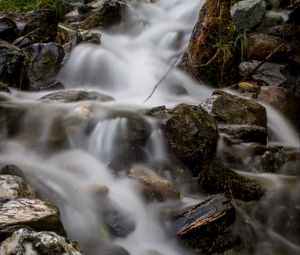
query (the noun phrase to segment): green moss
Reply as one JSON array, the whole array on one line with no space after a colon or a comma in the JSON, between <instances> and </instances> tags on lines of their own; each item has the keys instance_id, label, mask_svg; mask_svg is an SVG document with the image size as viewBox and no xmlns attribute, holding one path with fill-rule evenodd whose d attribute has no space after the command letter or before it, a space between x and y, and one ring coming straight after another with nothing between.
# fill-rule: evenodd
<instances>
[{"instance_id":1,"label":"green moss","mask_svg":"<svg viewBox=\"0 0 300 255\"><path fill-rule=\"evenodd\" d=\"M37 8L38 0L1 0L0 3L0 11L5 12L27 12Z\"/></svg>"}]
</instances>

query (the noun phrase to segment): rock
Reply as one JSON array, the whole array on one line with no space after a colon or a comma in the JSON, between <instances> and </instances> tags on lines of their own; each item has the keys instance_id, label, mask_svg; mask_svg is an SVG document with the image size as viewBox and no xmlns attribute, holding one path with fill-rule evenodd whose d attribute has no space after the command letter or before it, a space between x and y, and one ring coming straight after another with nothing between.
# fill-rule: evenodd
<instances>
[{"instance_id":1,"label":"rock","mask_svg":"<svg viewBox=\"0 0 300 255\"><path fill-rule=\"evenodd\" d=\"M105 225L108 229L111 235L115 236L116 237L122 237L124 238L134 231L136 227L135 221L127 215L116 210L111 210L113 211L108 211L103 213L102 218L103 216L103 221Z\"/></svg>"},{"instance_id":2,"label":"rock","mask_svg":"<svg viewBox=\"0 0 300 255\"><path fill-rule=\"evenodd\" d=\"M266 9L266 4L264 0L241 0L243 1L239 1L231 7L230 12L233 20L236 25L240 31L253 29L255 27L259 25L262 21L265 15Z\"/></svg>"},{"instance_id":3,"label":"rock","mask_svg":"<svg viewBox=\"0 0 300 255\"><path fill-rule=\"evenodd\" d=\"M23 228L14 232L10 237L3 241L0 247L0 253L4 255L21 254L34 254L53 255L57 254L72 255L82 255L79 248L78 244L74 242L71 242L64 237L60 236L53 232L37 232L24 228Z\"/></svg>"},{"instance_id":4,"label":"rock","mask_svg":"<svg viewBox=\"0 0 300 255\"><path fill-rule=\"evenodd\" d=\"M90 31L88 30L78 29L74 30L67 27L62 24L58 24L58 31L57 35L56 40L57 43L63 46L64 49L66 54L69 54L71 51L77 44L82 43L89 43L100 44L100 40L101 36L99 33Z\"/></svg>"},{"instance_id":5,"label":"rock","mask_svg":"<svg viewBox=\"0 0 300 255\"><path fill-rule=\"evenodd\" d=\"M113 98L107 95L99 93L100 92L95 91L91 91L73 90L64 90L56 92L55 92L45 95L38 100L44 103L67 103L71 102L88 101L98 101L102 102L111 101L113 100Z\"/></svg>"},{"instance_id":6,"label":"rock","mask_svg":"<svg viewBox=\"0 0 300 255\"><path fill-rule=\"evenodd\" d=\"M28 88L31 90L39 90L40 86L41 86L48 81L55 77L59 70L62 61L64 56L64 52L63 48L59 45L52 42L48 43L43 43L34 44L28 47L27 46L28 57L29 59L27 77Z\"/></svg>"},{"instance_id":7,"label":"rock","mask_svg":"<svg viewBox=\"0 0 300 255\"><path fill-rule=\"evenodd\" d=\"M7 200L21 198L34 198L37 196L34 192L32 187L25 183L23 179L17 176L11 175L0 175L0 200Z\"/></svg>"},{"instance_id":8,"label":"rock","mask_svg":"<svg viewBox=\"0 0 300 255\"><path fill-rule=\"evenodd\" d=\"M17 38L19 32L15 22L11 19L5 16L1 16L0 14L0 39L8 42L12 42L13 40Z\"/></svg>"},{"instance_id":9,"label":"rock","mask_svg":"<svg viewBox=\"0 0 300 255\"><path fill-rule=\"evenodd\" d=\"M60 218L58 209L51 204L50 202L37 199L20 198L20 199L11 200L7 202L0 202L0 241L12 234L12 232L25 226L32 228L38 231L49 230L64 235L65 233Z\"/></svg>"},{"instance_id":10,"label":"rock","mask_svg":"<svg viewBox=\"0 0 300 255\"><path fill-rule=\"evenodd\" d=\"M149 202L162 202L169 199L172 200L176 200L180 199L180 194L174 185L168 180L160 177L154 176L149 175L149 174L146 169L142 168L131 168L129 176L139 181L140 185L139 184L139 189L145 200Z\"/></svg>"},{"instance_id":11,"label":"rock","mask_svg":"<svg viewBox=\"0 0 300 255\"><path fill-rule=\"evenodd\" d=\"M57 29L58 21L57 16L54 11L43 9L45 10L37 10L26 13L16 14L12 14L12 19L15 21L20 32L20 36L26 36L29 32L39 31L40 36L35 38L39 40L33 42L35 43L45 43L55 41Z\"/></svg>"},{"instance_id":12,"label":"rock","mask_svg":"<svg viewBox=\"0 0 300 255\"><path fill-rule=\"evenodd\" d=\"M220 160L215 160L210 163L204 166L197 166L194 171L198 171L199 175L198 175L200 187L204 190L210 193L216 193L225 192L232 195L234 197L246 201L252 200L256 200L260 199L264 192L258 182L254 180L244 177L225 166Z\"/></svg>"},{"instance_id":13,"label":"rock","mask_svg":"<svg viewBox=\"0 0 300 255\"><path fill-rule=\"evenodd\" d=\"M290 23L292 24L285 24L277 26L271 28L266 32L269 34L280 38L284 38L285 40L289 40L289 41L296 38L299 39L300 39L300 25L295 23Z\"/></svg>"},{"instance_id":14,"label":"rock","mask_svg":"<svg viewBox=\"0 0 300 255\"><path fill-rule=\"evenodd\" d=\"M239 84L239 88L241 91L253 93L258 93L260 89L260 86L258 85L254 82L250 82L246 81L248 82L240 82Z\"/></svg>"},{"instance_id":15,"label":"rock","mask_svg":"<svg viewBox=\"0 0 300 255\"><path fill-rule=\"evenodd\" d=\"M130 253L122 247L117 245L108 245L108 246L102 249L101 251L101 255L130 255Z\"/></svg>"},{"instance_id":16,"label":"rock","mask_svg":"<svg viewBox=\"0 0 300 255\"><path fill-rule=\"evenodd\" d=\"M264 61L271 53L272 55L270 62L283 63L289 61L295 64L300 64L300 51L297 46L289 43L285 41L281 38L266 34L258 33L253 33L248 36L247 47L247 52L248 56L251 60L255 60ZM275 53L275 48L277 50Z\"/></svg>"},{"instance_id":17,"label":"rock","mask_svg":"<svg viewBox=\"0 0 300 255\"><path fill-rule=\"evenodd\" d=\"M267 144L267 129L259 126L249 125L219 125L219 131L220 133L224 133L230 136L234 139L237 139L247 143L252 142L264 144Z\"/></svg>"},{"instance_id":18,"label":"rock","mask_svg":"<svg viewBox=\"0 0 300 255\"><path fill-rule=\"evenodd\" d=\"M242 51L237 49L241 42L238 38L238 32L232 21L230 14L230 9L231 3L225 0L209 0L201 9L198 20L193 30L190 40L188 49L181 59L180 67L198 81L219 88L225 86L231 85L239 80L238 65L241 59ZM236 42L232 48L233 42Z\"/></svg>"},{"instance_id":19,"label":"rock","mask_svg":"<svg viewBox=\"0 0 300 255\"><path fill-rule=\"evenodd\" d=\"M2 167L1 165L0 170L0 175L11 175L15 176L22 177L22 172L17 166L13 165L6 165Z\"/></svg>"},{"instance_id":20,"label":"rock","mask_svg":"<svg viewBox=\"0 0 300 255\"><path fill-rule=\"evenodd\" d=\"M198 254L213 254L229 248L232 244L230 233L227 230L231 227L235 220L236 213L231 201L223 194L219 194L217 195L211 196L204 201L188 209L184 212L176 216L175 224L177 235L183 242L185 244L190 247Z\"/></svg>"},{"instance_id":21,"label":"rock","mask_svg":"<svg viewBox=\"0 0 300 255\"><path fill-rule=\"evenodd\" d=\"M88 15L88 17L81 22L79 24L79 28L86 29L86 30L97 27L102 28L107 28L111 26L121 22L123 15L123 5L122 1L116 0L105 0L97 2L96 1L96 5L94 5L95 9L91 11Z\"/></svg>"},{"instance_id":22,"label":"rock","mask_svg":"<svg viewBox=\"0 0 300 255\"><path fill-rule=\"evenodd\" d=\"M252 60L258 60L262 61L277 48L283 43L284 46L280 48L277 52L272 55L272 60L279 60L284 61L285 58L286 60L286 54L289 49L289 45L280 38L266 34L260 33L252 33L248 36L247 45L247 51L248 57Z\"/></svg>"},{"instance_id":23,"label":"rock","mask_svg":"<svg viewBox=\"0 0 300 255\"><path fill-rule=\"evenodd\" d=\"M267 62L265 62L252 74L251 79L259 83L268 85L273 86L282 86L288 83L288 79L286 75L286 71L285 71L287 67L286 65ZM242 62L239 67L241 75L246 77L249 74L262 62L259 61L254 61L250 62Z\"/></svg>"},{"instance_id":24,"label":"rock","mask_svg":"<svg viewBox=\"0 0 300 255\"><path fill-rule=\"evenodd\" d=\"M300 93L298 92L294 92L292 91L287 89L274 86L263 86L262 88L261 86L261 91L258 96L258 99L263 101L266 102L285 115L294 125L299 131L300 129L300 122L299 118L300 114L300 107L299 103L300 99Z\"/></svg>"},{"instance_id":25,"label":"rock","mask_svg":"<svg viewBox=\"0 0 300 255\"><path fill-rule=\"evenodd\" d=\"M186 162L199 161L204 161L210 158L215 154L218 140L218 130L216 122L202 107L182 104L171 110L172 113L170 117L163 121L162 130L166 142L174 153L182 160Z\"/></svg>"},{"instance_id":26,"label":"rock","mask_svg":"<svg viewBox=\"0 0 300 255\"><path fill-rule=\"evenodd\" d=\"M282 25L284 24L284 18L280 14L271 11L266 14L261 26L263 29L270 28L271 28L275 26Z\"/></svg>"},{"instance_id":27,"label":"rock","mask_svg":"<svg viewBox=\"0 0 300 255\"><path fill-rule=\"evenodd\" d=\"M16 88L20 88L22 83L23 77L22 78L24 67L25 56L19 48L4 41L0 40L0 81L8 84Z\"/></svg>"},{"instance_id":28,"label":"rock","mask_svg":"<svg viewBox=\"0 0 300 255\"><path fill-rule=\"evenodd\" d=\"M300 24L299 20L300 10L300 2L298 1L294 1L294 2L291 6L291 11L290 11L287 23L292 23L294 22Z\"/></svg>"},{"instance_id":29,"label":"rock","mask_svg":"<svg viewBox=\"0 0 300 255\"><path fill-rule=\"evenodd\" d=\"M247 99L219 90L215 90L212 96L204 101L201 105L204 109L214 117L218 122L223 123L230 124L253 125L259 126L265 128L267 124L267 118L266 111L265 107L258 103L253 100Z\"/></svg>"}]
</instances>

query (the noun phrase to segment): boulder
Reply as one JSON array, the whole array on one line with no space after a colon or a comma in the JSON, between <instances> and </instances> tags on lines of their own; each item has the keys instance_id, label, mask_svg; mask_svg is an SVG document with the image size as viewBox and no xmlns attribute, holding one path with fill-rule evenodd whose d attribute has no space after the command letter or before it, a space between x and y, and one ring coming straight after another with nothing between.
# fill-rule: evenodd
<instances>
[{"instance_id":1,"label":"boulder","mask_svg":"<svg viewBox=\"0 0 300 255\"><path fill-rule=\"evenodd\" d=\"M169 199L173 200L177 200L180 199L180 194L174 185L168 180L161 177L150 175L145 168L139 168L135 167L130 170L130 172L129 176L139 181L139 189L142 195L146 201L151 202L162 202Z\"/></svg>"},{"instance_id":2,"label":"boulder","mask_svg":"<svg viewBox=\"0 0 300 255\"><path fill-rule=\"evenodd\" d=\"M54 11L44 9L42 10L37 10L26 13L15 14L11 14L11 18L15 21L20 32L20 36L26 36L29 32L39 31L41 36L37 37L38 41L33 42L45 43L55 41L57 29L58 21L57 16Z\"/></svg>"},{"instance_id":3,"label":"boulder","mask_svg":"<svg viewBox=\"0 0 300 255\"><path fill-rule=\"evenodd\" d=\"M239 80L238 65L243 52L239 48L241 41L238 37L238 32L232 21L230 14L230 10L231 2L224 0L209 0L202 8L200 11L198 21L194 27L186 53L183 55L180 67L198 81L218 88L232 84Z\"/></svg>"},{"instance_id":4,"label":"boulder","mask_svg":"<svg viewBox=\"0 0 300 255\"><path fill-rule=\"evenodd\" d=\"M21 50L17 47L5 41L0 40L0 57L1 55L0 62L0 81L8 84L16 88L20 88L22 83L23 77L25 56Z\"/></svg>"},{"instance_id":5,"label":"boulder","mask_svg":"<svg viewBox=\"0 0 300 255\"><path fill-rule=\"evenodd\" d=\"M202 189L210 193L216 193L225 192L236 198L246 201L255 200L259 200L262 196L265 193L259 183L254 180L244 177L232 170L225 166L222 162L218 160L214 160L208 164L203 166L198 165L194 171L198 171L198 181Z\"/></svg>"},{"instance_id":6,"label":"boulder","mask_svg":"<svg viewBox=\"0 0 300 255\"><path fill-rule=\"evenodd\" d=\"M48 81L55 77L59 70L64 56L64 52L63 48L59 45L53 42L48 43L41 43L33 44L27 48L29 62L28 65L28 70L26 80L29 90L39 90L42 85Z\"/></svg>"},{"instance_id":7,"label":"boulder","mask_svg":"<svg viewBox=\"0 0 300 255\"><path fill-rule=\"evenodd\" d=\"M194 250L198 254L213 254L229 248L232 244L230 232L228 230L232 225L234 223L236 214L235 209L230 199L224 194L217 194L209 197L204 201L186 210L178 215L176 215L174 224L176 229L177 235L183 242L186 245Z\"/></svg>"},{"instance_id":8,"label":"boulder","mask_svg":"<svg viewBox=\"0 0 300 255\"><path fill-rule=\"evenodd\" d=\"M18 34L19 32L15 22L11 19L8 17L0 15L0 39L9 42L11 42L18 37Z\"/></svg>"},{"instance_id":9,"label":"boulder","mask_svg":"<svg viewBox=\"0 0 300 255\"><path fill-rule=\"evenodd\" d=\"M4 254L8 255L15 254L34 254L53 255L57 254L72 255L83 255L77 243L72 242L61 236L53 232L48 231L38 232L33 231L25 228L21 228L13 233L12 235L3 241L0 247L0 254Z\"/></svg>"},{"instance_id":10,"label":"boulder","mask_svg":"<svg viewBox=\"0 0 300 255\"><path fill-rule=\"evenodd\" d=\"M118 23L120 23L123 17L123 2L118 0L104 0L94 3L97 5L92 5L95 9L92 10L88 15L86 19L79 23L78 27L86 30L91 29L96 27L99 28L107 28Z\"/></svg>"},{"instance_id":11,"label":"boulder","mask_svg":"<svg viewBox=\"0 0 300 255\"><path fill-rule=\"evenodd\" d=\"M134 220L127 215L119 211L115 210L110 210L103 213L102 217L104 225L105 225L112 236L117 237L122 237L124 238L134 231L136 227L136 224Z\"/></svg>"},{"instance_id":12,"label":"boulder","mask_svg":"<svg viewBox=\"0 0 300 255\"><path fill-rule=\"evenodd\" d=\"M266 109L260 104L251 99L247 99L219 90L215 90L212 96L204 101L201 105L204 109L214 117L218 122L223 123L229 124L248 125L254 125L266 128L267 124L267 120Z\"/></svg>"},{"instance_id":13,"label":"boulder","mask_svg":"<svg viewBox=\"0 0 300 255\"><path fill-rule=\"evenodd\" d=\"M111 101L113 100L113 98L107 95L99 93L100 92L95 91L91 91L73 90L64 90L56 92L50 93L40 98L39 101L43 102L44 103L67 103L71 102L90 101L98 101L102 102Z\"/></svg>"},{"instance_id":14,"label":"boulder","mask_svg":"<svg viewBox=\"0 0 300 255\"><path fill-rule=\"evenodd\" d=\"M220 134L224 134L228 135L234 139L240 140L242 142L250 143L252 142L264 144L267 144L267 129L259 126L251 125L218 125Z\"/></svg>"},{"instance_id":15,"label":"boulder","mask_svg":"<svg viewBox=\"0 0 300 255\"><path fill-rule=\"evenodd\" d=\"M265 15L266 11L266 4L264 0L241 0L243 1L239 1L231 7L230 12L233 20L236 25L240 31L253 29L255 27L259 25L262 21Z\"/></svg>"},{"instance_id":16,"label":"boulder","mask_svg":"<svg viewBox=\"0 0 300 255\"><path fill-rule=\"evenodd\" d=\"M251 79L254 81L258 82L260 84L264 84L272 86L283 86L287 84L288 82L288 77L286 73L287 66L283 64L278 64L269 62L265 62L251 75ZM239 65L240 75L246 77L262 62L258 61L254 61L256 60L249 62L243 62Z\"/></svg>"},{"instance_id":17,"label":"boulder","mask_svg":"<svg viewBox=\"0 0 300 255\"><path fill-rule=\"evenodd\" d=\"M262 88L261 86L261 91L258 96L258 99L263 101L269 104L282 113L291 121L298 130L300 130L300 122L299 118L300 114L300 107L299 103L300 99L300 93L298 92L294 92L288 89L282 88L275 86L263 86Z\"/></svg>"},{"instance_id":18,"label":"boulder","mask_svg":"<svg viewBox=\"0 0 300 255\"><path fill-rule=\"evenodd\" d=\"M170 117L164 120L162 126L162 131L166 142L170 148L179 158L185 162L201 161L205 161L214 156L217 147L218 137L218 130L216 121L200 106L196 106L181 104L172 109Z\"/></svg>"},{"instance_id":19,"label":"boulder","mask_svg":"<svg viewBox=\"0 0 300 255\"><path fill-rule=\"evenodd\" d=\"M38 231L48 230L53 231L59 234L65 235L65 232L61 222L59 213L58 209L49 202L38 199L34 199L20 198L21 199L16 199L5 202L0 202L0 241L12 234L16 230L21 228L25 226L32 228Z\"/></svg>"},{"instance_id":20,"label":"boulder","mask_svg":"<svg viewBox=\"0 0 300 255\"><path fill-rule=\"evenodd\" d=\"M32 187L31 187L21 178L17 176L11 175L0 175L0 200L7 200L21 198L35 198L36 196L35 192L34 192Z\"/></svg>"}]
</instances>

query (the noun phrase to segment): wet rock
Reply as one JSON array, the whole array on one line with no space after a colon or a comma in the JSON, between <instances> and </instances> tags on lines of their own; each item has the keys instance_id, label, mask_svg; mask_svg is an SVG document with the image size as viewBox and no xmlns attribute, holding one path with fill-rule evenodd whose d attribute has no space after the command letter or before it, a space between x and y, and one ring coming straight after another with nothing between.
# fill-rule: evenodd
<instances>
[{"instance_id":1,"label":"wet rock","mask_svg":"<svg viewBox=\"0 0 300 255\"><path fill-rule=\"evenodd\" d=\"M109 245L109 246L104 248L101 252L101 254L106 255L130 255L130 253L122 247L117 245Z\"/></svg>"},{"instance_id":2,"label":"wet rock","mask_svg":"<svg viewBox=\"0 0 300 255\"><path fill-rule=\"evenodd\" d=\"M20 36L26 36L29 32L39 31L40 36L35 38L39 40L34 42L45 43L55 41L57 29L58 21L57 16L54 11L43 9L45 10L37 10L26 13L16 14L12 14L12 19L14 19L20 32Z\"/></svg>"},{"instance_id":3,"label":"wet rock","mask_svg":"<svg viewBox=\"0 0 300 255\"><path fill-rule=\"evenodd\" d=\"M266 144L267 142L267 132L265 128L259 126L249 125L219 125L219 131L220 133L224 133L230 136L234 139L242 140L240 141L242 142L253 142L257 143Z\"/></svg>"},{"instance_id":4,"label":"wet rock","mask_svg":"<svg viewBox=\"0 0 300 255\"><path fill-rule=\"evenodd\" d=\"M247 54L250 59L255 60L264 61L272 52L272 56L270 62L274 61L278 63L284 63L290 61L291 63L300 64L300 52L298 48L289 43L285 41L281 38L266 34L258 33L253 33L249 35L247 43ZM277 50L275 53L275 48Z\"/></svg>"},{"instance_id":5,"label":"wet rock","mask_svg":"<svg viewBox=\"0 0 300 255\"><path fill-rule=\"evenodd\" d=\"M102 102L111 101L113 100L113 98L107 95L99 93L100 92L95 91L91 91L71 90L64 90L56 92L55 92L45 95L38 100L44 103L67 103L71 102L88 101L98 101Z\"/></svg>"},{"instance_id":6,"label":"wet rock","mask_svg":"<svg viewBox=\"0 0 300 255\"><path fill-rule=\"evenodd\" d=\"M273 12L268 12L265 16L265 17L261 26L265 29L266 28L272 28L272 27L284 24L284 18L280 14Z\"/></svg>"},{"instance_id":7,"label":"wet rock","mask_svg":"<svg viewBox=\"0 0 300 255\"><path fill-rule=\"evenodd\" d=\"M173 200L177 200L180 198L180 194L174 185L168 180L161 177L153 176L149 175L145 169L141 168L133 168L130 170L130 174L129 176L139 181L140 185L139 184L139 189L145 200L149 202L162 202L169 199Z\"/></svg>"},{"instance_id":8,"label":"wet rock","mask_svg":"<svg viewBox=\"0 0 300 255\"><path fill-rule=\"evenodd\" d=\"M2 167L0 167L0 175L11 175L15 176L22 177L22 173L21 168L20 170L17 166L13 165L6 165Z\"/></svg>"},{"instance_id":9,"label":"wet rock","mask_svg":"<svg viewBox=\"0 0 300 255\"><path fill-rule=\"evenodd\" d=\"M176 217L175 225L178 237L183 241L183 243L192 248L198 254L212 254L215 252L219 252L226 249L232 245L230 232L228 230L234 222L236 213L231 201L223 194L219 194L214 196L210 196L209 198L193 207L188 209L184 212Z\"/></svg>"},{"instance_id":10,"label":"wet rock","mask_svg":"<svg viewBox=\"0 0 300 255\"><path fill-rule=\"evenodd\" d=\"M29 60L28 67L27 78L28 88L31 90L38 90L42 84L43 84L55 77L60 68L61 63L64 56L63 48L59 45L52 42L44 44L34 44L27 48L28 56Z\"/></svg>"},{"instance_id":11,"label":"wet rock","mask_svg":"<svg viewBox=\"0 0 300 255\"><path fill-rule=\"evenodd\" d=\"M164 105L162 106L160 106L154 107L145 111L144 113L147 117L148 116L163 120L164 119L170 118L172 114L172 110L167 109Z\"/></svg>"},{"instance_id":12,"label":"wet rock","mask_svg":"<svg viewBox=\"0 0 300 255\"><path fill-rule=\"evenodd\" d=\"M208 192L213 193L225 192L232 195L234 197L246 201L252 200L256 200L260 199L264 192L258 182L248 178L244 177L232 170L225 166L220 160L215 160L210 163L204 166L197 166L194 171L198 171L199 175L198 175L200 187L204 190Z\"/></svg>"},{"instance_id":13,"label":"wet rock","mask_svg":"<svg viewBox=\"0 0 300 255\"><path fill-rule=\"evenodd\" d=\"M292 5L290 7L291 10L289 14L288 21L286 22L291 23L293 23L294 22L300 24L299 20L300 10L300 2L298 1L294 1Z\"/></svg>"},{"instance_id":14,"label":"wet rock","mask_svg":"<svg viewBox=\"0 0 300 255\"><path fill-rule=\"evenodd\" d=\"M53 231L59 234L65 234L60 218L58 209L51 204L50 202L37 199L30 199L22 198L0 203L0 241L12 234L12 232L25 226L32 228L38 231L48 230Z\"/></svg>"},{"instance_id":15,"label":"wet rock","mask_svg":"<svg viewBox=\"0 0 300 255\"><path fill-rule=\"evenodd\" d=\"M111 235L115 236L116 237L125 237L135 230L136 226L135 221L127 215L121 212L112 210L113 211L108 211L103 213L102 218L103 216L103 221L105 225L108 229Z\"/></svg>"},{"instance_id":16,"label":"wet rock","mask_svg":"<svg viewBox=\"0 0 300 255\"><path fill-rule=\"evenodd\" d=\"M17 176L11 175L0 175L0 201L1 199L5 200L21 198L35 198L36 196L34 192L32 187L25 183L25 181L21 178Z\"/></svg>"},{"instance_id":17,"label":"wet rock","mask_svg":"<svg viewBox=\"0 0 300 255\"><path fill-rule=\"evenodd\" d=\"M3 241L0 247L0 253L5 255L20 254L34 254L53 255L57 254L74 255L82 255L82 254L77 243L71 242L64 237L60 236L53 232L37 232L24 228L23 228L14 232L10 237Z\"/></svg>"},{"instance_id":18,"label":"wet rock","mask_svg":"<svg viewBox=\"0 0 300 255\"><path fill-rule=\"evenodd\" d=\"M261 91L258 96L258 100L259 99L265 102L266 102L285 115L294 125L299 131L300 129L300 123L299 119L300 113L300 107L299 103L300 97L300 93L291 91L287 89L274 86L263 86L262 88L261 86Z\"/></svg>"},{"instance_id":19,"label":"wet rock","mask_svg":"<svg viewBox=\"0 0 300 255\"><path fill-rule=\"evenodd\" d=\"M25 56L19 48L4 41L0 40L0 81L9 84L13 87L18 88L20 88L22 83L23 77L22 78L24 68L24 64Z\"/></svg>"},{"instance_id":20,"label":"wet rock","mask_svg":"<svg viewBox=\"0 0 300 255\"><path fill-rule=\"evenodd\" d=\"M231 7L230 13L231 13L233 21L237 26L240 31L251 29L259 25L262 21L265 15L266 9L266 4L264 0L241 0L243 1L239 1Z\"/></svg>"},{"instance_id":21,"label":"wet rock","mask_svg":"<svg viewBox=\"0 0 300 255\"><path fill-rule=\"evenodd\" d=\"M262 155L261 160L261 164L263 172L272 173L276 172L278 169L276 162L276 159L273 153L269 151L267 151Z\"/></svg>"},{"instance_id":22,"label":"wet rock","mask_svg":"<svg viewBox=\"0 0 300 255\"><path fill-rule=\"evenodd\" d=\"M212 115L218 122L223 123L229 124L254 125L266 128L267 122L266 109L261 105L253 100L247 99L242 98L232 94L220 90L216 90L211 97L204 101L201 105L204 109Z\"/></svg>"},{"instance_id":23,"label":"wet rock","mask_svg":"<svg viewBox=\"0 0 300 255\"><path fill-rule=\"evenodd\" d=\"M230 10L231 3L224 0L211 0L206 4L204 5L200 11L198 20L193 30L190 40L188 49L184 55L180 64L180 67L198 81L218 88L232 84L239 80L238 65L242 54L240 50L233 49L227 45L232 45L232 41L236 41L238 31L232 21Z\"/></svg>"},{"instance_id":24,"label":"wet rock","mask_svg":"<svg viewBox=\"0 0 300 255\"><path fill-rule=\"evenodd\" d=\"M19 32L15 22L11 19L5 16L1 16L0 14L0 39L8 42L12 42L13 40L17 38Z\"/></svg>"},{"instance_id":25,"label":"wet rock","mask_svg":"<svg viewBox=\"0 0 300 255\"><path fill-rule=\"evenodd\" d=\"M186 162L197 161L203 161L213 157L216 151L218 137L218 131L216 122L202 107L183 104L181 104L172 109L172 113L170 117L163 121L162 131L166 142L174 153L181 159Z\"/></svg>"},{"instance_id":26,"label":"wet rock","mask_svg":"<svg viewBox=\"0 0 300 255\"><path fill-rule=\"evenodd\" d=\"M261 84L265 84L271 86L282 86L286 84L287 84L288 80L285 70L287 68L286 65L267 62L265 62L252 74L251 79ZM253 71L261 62L255 60L251 62L242 62L239 67L240 71L240 74L245 77Z\"/></svg>"},{"instance_id":27,"label":"wet rock","mask_svg":"<svg viewBox=\"0 0 300 255\"><path fill-rule=\"evenodd\" d=\"M261 87L254 82L250 82L246 81L247 82L240 82L239 85L239 89L244 92L257 93L259 92L260 88Z\"/></svg>"},{"instance_id":28,"label":"wet rock","mask_svg":"<svg viewBox=\"0 0 300 255\"><path fill-rule=\"evenodd\" d=\"M105 1L100 1L96 3L96 5L92 6L96 8L88 14L88 17L81 22L80 21L79 28L85 29L89 29L97 27L103 28L107 28L111 26L121 22L123 14L123 12L122 8L123 4L121 1L117 0L103 0Z\"/></svg>"},{"instance_id":29,"label":"wet rock","mask_svg":"<svg viewBox=\"0 0 300 255\"><path fill-rule=\"evenodd\" d=\"M63 46L65 53L70 53L71 51L77 44L82 43L89 43L100 44L100 40L101 36L99 33L90 31L88 30L78 29L74 30L67 27L62 24L58 24L58 31L57 35L56 40L57 43Z\"/></svg>"},{"instance_id":30,"label":"wet rock","mask_svg":"<svg viewBox=\"0 0 300 255\"><path fill-rule=\"evenodd\" d=\"M299 39L300 38L299 33L300 35L300 25L295 23L290 23L292 24L285 24L278 26L273 27L268 30L267 33L271 35L276 36L280 38L285 38L285 40L289 40L297 38Z\"/></svg>"}]
</instances>

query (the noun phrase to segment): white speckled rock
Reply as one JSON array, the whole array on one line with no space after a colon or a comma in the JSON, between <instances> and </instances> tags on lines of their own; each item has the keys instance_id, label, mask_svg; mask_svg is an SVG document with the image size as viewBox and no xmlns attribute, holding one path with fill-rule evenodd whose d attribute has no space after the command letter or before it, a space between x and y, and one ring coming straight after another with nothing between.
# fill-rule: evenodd
<instances>
[{"instance_id":1,"label":"white speckled rock","mask_svg":"<svg viewBox=\"0 0 300 255\"><path fill-rule=\"evenodd\" d=\"M17 176L11 175L0 175L0 199L4 199L10 200L8 199L27 198L35 198L36 196L33 190L29 185L25 183L23 179Z\"/></svg>"},{"instance_id":2,"label":"white speckled rock","mask_svg":"<svg viewBox=\"0 0 300 255\"><path fill-rule=\"evenodd\" d=\"M17 199L2 203L0 201L0 242L2 238L2 240L11 234L16 230L24 226L32 228L36 230L45 230L54 231L60 234L65 234L61 221L58 209L49 202L38 199L29 199L23 198L21 199Z\"/></svg>"},{"instance_id":3,"label":"white speckled rock","mask_svg":"<svg viewBox=\"0 0 300 255\"><path fill-rule=\"evenodd\" d=\"M230 12L233 20L239 30L249 29L253 28L261 23L265 15L266 11L266 4L264 0L243 0L238 2L232 6Z\"/></svg>"},{"instance_id":4,"label":"white speckled rock","mask_svg":"<svg viewBox=\"0 0 300 255\"><path fill-rule=\"evenodd\" d=\"M69 241L63 237L58 235L53 232L36 232L23 228L16 231L10 237L3 241L0 247L0 254L3 255L65 255L82 255L77 244Z\"/></svg>"}]
</instances>

